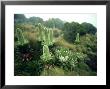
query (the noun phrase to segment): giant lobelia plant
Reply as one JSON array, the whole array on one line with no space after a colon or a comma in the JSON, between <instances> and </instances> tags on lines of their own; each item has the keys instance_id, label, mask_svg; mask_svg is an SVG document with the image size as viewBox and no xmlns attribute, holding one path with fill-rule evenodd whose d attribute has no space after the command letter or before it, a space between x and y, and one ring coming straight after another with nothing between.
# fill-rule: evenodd
<instances>
[{"instance_id":1,"label":"giant lobelia plant","mask_svg":"<svg viewBox=\"0 0 110 89\"><path fill-rule=\"evenodd\" d=\"M22 29L18 28L16 29L16 33L15 33L17 37L18 41L17 42L18 45L23 45L29 42L28 41L25 37L24 37Z\"/></svg>"},{"instance_id":2,"label":"giant lobelia plant","mask_svg":"<svg viewBox=\"0 0 110 89\"><path fill-rule=\"evenodd\" d=\"M52 58L53 59L52 53L49 51L49 47L51 44L52 46L54 42L53 37L53 30L49 28L44 27L44 26L39 23L37 28L39 33L39 42L40 40L43 46L43 55L42 53L41 58L44 62L46 68L47 66L47 70L48 69L50 65L49 66L49 62Z\"/></svg>"},{"instance_id":3,"label":"giant lobelia plant","mask_svg":"<svg viewBox=\"0 0 110 89\"><path fill-rule=\"evenodd\" d=\"M53 45L54 42L53 37L53 30L51 28L47 28L42 25L40 23L37 25L37 29L39 33L39 41L43 42L42 43L42 45L47 45L48 46Z\"/></svg>"},{"instance_id":4,"label":"giant lobelia plant","mask_svg":"<svg viewBox=\"0 0 110 89\"><path fill-rule=\"evenodd\" d=\"M79 33L77 33L75 42L78 43L80 42L79 35Z\"/></svg>"}]
</instances>

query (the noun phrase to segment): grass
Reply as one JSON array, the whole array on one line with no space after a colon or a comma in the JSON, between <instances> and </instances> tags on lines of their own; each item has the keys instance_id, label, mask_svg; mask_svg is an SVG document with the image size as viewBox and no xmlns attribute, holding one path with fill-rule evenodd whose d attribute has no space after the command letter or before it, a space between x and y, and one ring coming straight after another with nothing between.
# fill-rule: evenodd
<instances>
[{"instance_id":1,"label":"grass","mask_svg":"<svg viewBox=\"0 0 110 89\"><path fill-rule=\"evenodd\" d=\"M55 39L55 44L66 48L73 49L76 47L74 45L69 43L65 40L64 39L63 37L60 37Z\"/></svg>"},{"instance_id":2,"label":"grass","mask_svg":"<svg viewBox=\"0 0 110 89\"><path fill-rule=\"evenodd\" d=\"M37 39L37 37L38 33L36 32L28 32L26 31L23 33L27 40L28 39L30 41L34 41L34 43Z\"/></svg>"},{"instance_id":3,"label":"grass","mask_svg":"<svg viewBox=\"0 0 110 89\"><path fill-rule=\"evenodd\" d=\"M52 68L46 69L44 67L44 69L41 74L40 76L96 76L96 73L95 72L87 71L83 69L77 69L77 72L76 70L72 71L66 71L61 68L60 68L56 66L54 67L50 67Z\"/></svg>"},{"instance_id":4,"label":"grass","mask_svg":"<svg viewBox=\"0 0 110 89\"><path fill-rule=\"evenodd\" d=\"M45 67L41 74L41 76L64 76L65 74L63 69L56 67L51 67L53 68L45 69Z\"/></svg>"}]
</instances>

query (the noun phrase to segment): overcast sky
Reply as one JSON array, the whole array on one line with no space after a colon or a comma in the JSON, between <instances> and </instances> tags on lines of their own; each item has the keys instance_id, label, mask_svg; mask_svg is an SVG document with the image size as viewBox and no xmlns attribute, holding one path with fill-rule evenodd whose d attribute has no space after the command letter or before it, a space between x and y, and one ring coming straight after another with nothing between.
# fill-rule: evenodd
<instances>
[{"instance_id":1,"label":"overcast sky","mask_svg":"<svg viewBox=\"0 0 110 89\"><path fill-rule=\"evenodd\" d=\"M83 13L75 14L77 13L73 14L59 14L55 13L57 14L23 14L27 17L25 18L33 17L33 16L42 18L44 21L49 19L50 18L58 18L64 21L70 22L74 21L80 23L87 22L93 24L96 28L97 26L97 15L93 13L94 14L83 14L85 13L81 14Z\"/></svg>"}]
</instances>

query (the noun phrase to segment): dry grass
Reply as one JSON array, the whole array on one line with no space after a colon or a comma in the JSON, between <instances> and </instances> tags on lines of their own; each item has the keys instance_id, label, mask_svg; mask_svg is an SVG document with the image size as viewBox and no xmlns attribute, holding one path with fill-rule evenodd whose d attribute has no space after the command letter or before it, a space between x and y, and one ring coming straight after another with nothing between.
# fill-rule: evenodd
<instances>
[{"instance_id":1,"label":"dry grass","mask_svg":"<svg viewBox=\"0 0 110 89\"><path fill-rule=\"evenodd\" d=\"M74 45L69 43L66 41L61 37L55 39L55 44L61 46L66 47L64 48L74 49L76 47Z\"/></svg>"},{"instance_id":2,"label":"dry grass","mask_svg":"<svg viewBox=\"0 0 110 89\"><path fill-rule=\"evenodd\" d=\"M24 34L24 35L26 38L27 39L30 41L34 41L33 42L35 41L36 42L38 36L36 35L38 35L37 32L32 33L34 32L29 32L25 31Z\"/></svg>"},{"instance_id":3,"label":"dry grass","mask_svg":"<svg viewBox=\"0 0 110 89\"><path fill-rule=\"evenodd\" d=\"M24 30L29 31L33 31L35 27L33 25L29 24L22 24L24 25L20 25L20 29L21 28Z\"/></svg>"},{"instance_id":4,"label":"dry grass","mask_svg":"<svg viewBox=\"0 0 110 89\"><path fill-rule=\"evenodd\" d=\"M28 26L29 25L24 26L26 25L22 26L26 29L28 29L25 31L23 32L25 33L23 33L27 40L29 40L29 41L34 43L35 42L37 41L39 36L39 32L34 31L33 33L33 31L31 32L28 30L30 29L34 28L30 25ZM59 36L60 37L55 38L55 44L61 46L66 47L64 48L68 48L74 50L75 49L75 45L72 44L67 42L68 41L64 40L63 36ZM57 29L53 29L54 33L55 35L55 33L59 33L59 35L61 35L61 30Z\"/></svg>"}]
</instances>

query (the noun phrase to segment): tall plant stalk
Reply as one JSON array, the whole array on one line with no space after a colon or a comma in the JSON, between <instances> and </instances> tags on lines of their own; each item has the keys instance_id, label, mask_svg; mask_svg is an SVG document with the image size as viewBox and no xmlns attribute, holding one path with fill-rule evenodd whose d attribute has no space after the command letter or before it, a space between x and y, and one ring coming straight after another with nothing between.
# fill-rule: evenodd
<instances>
[{"instance_id":1,"label":"tall plant stalk","mask_svg":"<svg viewBox=\"0 0 110 89\"><path fill-rule=\"evenodd\" d=\"M39 35L39 39L42 43L43 47L43 53L41 57L42 61L43 60L45 64L46 67L47 65L48 76L49 74L49 70L48 72L49 68L49 64L48 66L50 60L52 59L52 56L49 50L49 47L47 46L53 45L53 30L49 28L47 28L40 24L38 24Z\"/></svg>"},{"instance_id":2,"label":"tall plant stalk","mask_svg":"<svg viewBox=\"0 0 110 89\"><path fill-rule=\"evenodd\" d=\"M18 28L16 29L16 33L18 40L18 44L20 45L24 45L22 44L28 43L28 40L24 37L22 29Z\"/></svg>"},{"instance_id":3,"label":"tall plant stalk","mask_svg":"<svg viewBox=\"0 0 110 89\"><path fill-rule=\"evenodd\" d=\"M80 42L79 35L79 33L77 33L75 42L78 43Z\"/></svg>"}]
</instances>

